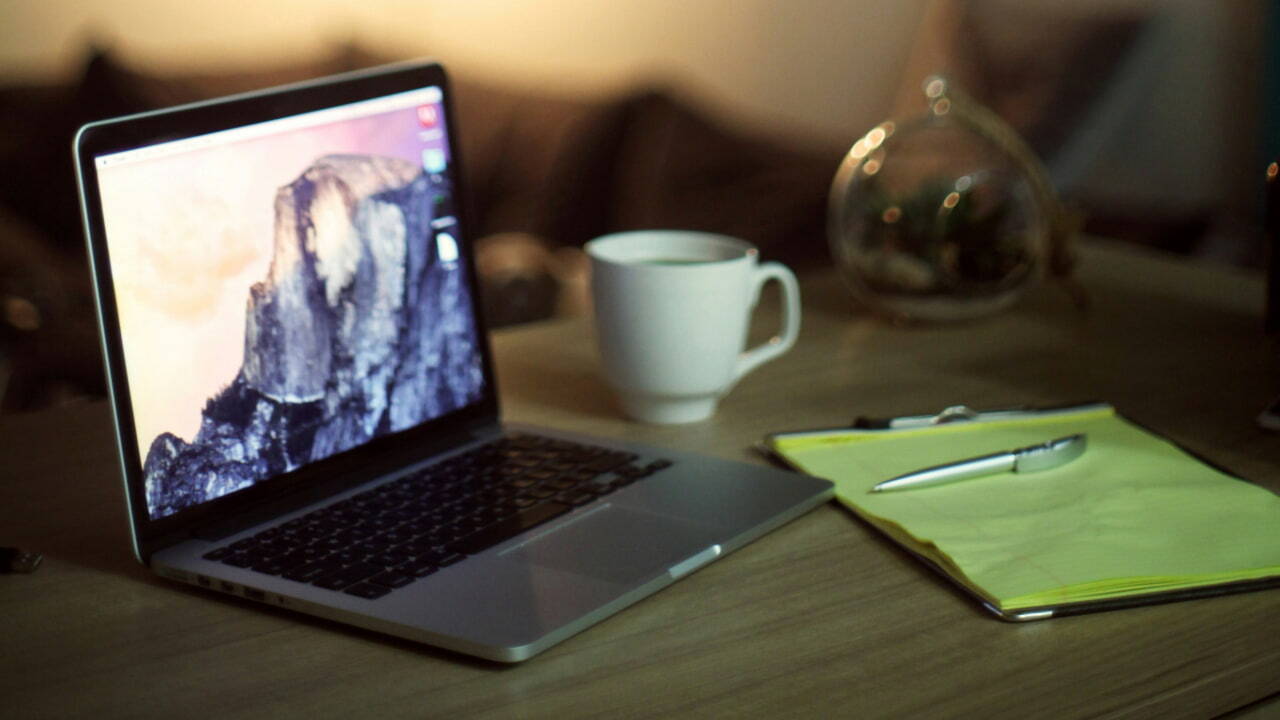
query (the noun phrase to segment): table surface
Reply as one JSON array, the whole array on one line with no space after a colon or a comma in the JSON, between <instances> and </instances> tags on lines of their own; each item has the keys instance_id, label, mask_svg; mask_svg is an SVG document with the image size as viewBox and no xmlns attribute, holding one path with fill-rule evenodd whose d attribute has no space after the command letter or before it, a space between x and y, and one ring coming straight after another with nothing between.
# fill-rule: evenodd
<instances>
[{"instance_id":1,"label":"table surface","mask_svg":"<svg viewBox=\"0 0 1280 720\"><path fill-rule=\"evenodd\" d=\"M94 403L0 420L0 541L45 553L45 566L31 575L0 576L4 639L0 659L0 696L14 717L181 715L195 708L208 715L573 716L608 711L618 716L839 715L863 717L1209 717L1280 692L1280 591L1266 591L1024 624L999 623L835 504L828 504L520 666L500 666L183 586L155 577L130 557L107 406ZM833 273L803 277L804 327L795 350L744 379L708 422L676 427L643 426L622 419L597 374L589 324L577 318L495 333L493 344L507 418L763 463L748 447L767 431L846 424L854 416L922 413L960 402L979 407L1105 399L1131 417L1263 486L1280 490L1280 439L1255 428L1254 416L1280 389L1280 348L1261 331L1264 286L1258 275L1093 242L1083 247L1079 278L1092 303L1081 313L1055 285L1038 286L1011 311L955 326L904 327L856 314ZM777 301L766 292L764 317Z\"/></svg>"}]
</instances>

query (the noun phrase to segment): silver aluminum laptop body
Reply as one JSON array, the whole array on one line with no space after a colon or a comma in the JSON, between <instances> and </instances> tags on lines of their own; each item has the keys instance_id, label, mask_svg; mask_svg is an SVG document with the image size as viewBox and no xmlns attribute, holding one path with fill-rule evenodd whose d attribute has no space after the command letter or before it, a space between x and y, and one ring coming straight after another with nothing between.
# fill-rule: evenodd
<instances>
[{"instance_id":1,"label":"silver aluminum laptop body","mask_svg":"<svg viewBox=\"0 0 1280 720\"><path fill-rule=\"evenodd\" d=\"M455 458L513 432L500 423L488 343L478 304L449 88L442 68L415 62L88 125L76 137L74 151L135 555L160 576L492 660L523 661L831 498L831 484L801 475L684 453L527 427L513 430L628 453L630 468L659 469L591 500L516 496L554 516L431 572L391 590L370 580L333 590L265 568L229 565L227 558L269 528L317 526L315 510L406 486L432 490ZM341 563L391 563L386 554L351 560L355 551L340 547ZM392 545L397 563L418 551ZM376 588L376 598L351 593Z\"/></svg>"}]
</instances>

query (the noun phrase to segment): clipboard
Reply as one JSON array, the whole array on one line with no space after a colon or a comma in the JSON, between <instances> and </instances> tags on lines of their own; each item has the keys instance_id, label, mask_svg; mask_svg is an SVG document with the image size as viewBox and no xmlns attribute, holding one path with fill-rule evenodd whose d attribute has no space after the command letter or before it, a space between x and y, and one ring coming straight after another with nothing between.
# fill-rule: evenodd
<instances>
[{"instance_id":1,"label":"clipboard","mask_svg":"<svg viewBox=\"0 0 1280 720\"><path fill-rule=\"evenodd\" d=\"M851 426L769 434L758 447L776 460L799 471L821 475L836 482L836 499L858 517L1002 620L1021 622L1280 587L1280 497L1231 473L1119 415L1111 405L1097 402L1049 408L1019 408L980 412L956 405L936 414L883 419L858 418ZM1017 480L998 477L902 493L889 504L868 496L864 489L900 470L927 465L949 451L955 460L1022 438L1065 432L1076 425L1089 428L1092 459ZM1085 548L1084 556L1098 552L1065 533L1057 548L1017 524L1018 503L1061 502L1057 509L1025 504L1026 512L1046 520L1051 532L1077 519L1088 524L1091 511L1110 517L1127 506L1117 496L1144 492L1153 501L1151 517L1139 518L1097 542L1115 542L1122 553L1145 547L1147 556L1127 565L1104 556L1095 571L1087 562L1072 564L1072 544ZM994 509L988 520L1009 538L982 538L983 517L975 515L967 525L953 518L933 518L919 506L928 505L940 516L982 507L984 502ZM991 572L990 565L1045 563L1044 575L1066 580L1057 586L1046 580L1036 592L1017 592L1011 588L1036 587L1030 569L1023 578L1013 571ZM1230 547L1234 530L1222 521L1237 507L1249 507L1239 537L1261 545L1258 553L1238 553ZM1220 543L1202 542L1204 558L1187 558L1176 542L1166 549L1161 544L1185 532ZM1184 490L1188 498L1209 497L1225 507L1201 512L1179 499ZM929 458L879 458L888 449L899 452L937 451ZM981 437L986 444L955 456L956 448ZM1171 571L1167 578L1149 571L1162 566ZM1160 473L1171 474L1175 482L1160 482ZM992 547L985 558L974 547ZM878 467L883 477L864 470ZM833 460L848 460L848 466L833 464Z\"/></svg>"}]
</instances>

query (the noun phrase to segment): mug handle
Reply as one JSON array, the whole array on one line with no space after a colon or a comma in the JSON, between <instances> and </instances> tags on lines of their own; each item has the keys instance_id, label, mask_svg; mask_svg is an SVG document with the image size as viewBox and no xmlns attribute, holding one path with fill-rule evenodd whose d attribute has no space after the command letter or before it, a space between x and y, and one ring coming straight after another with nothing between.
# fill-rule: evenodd
<instances>
[{"instance_id":1,"label":"mug handle","mask_svg":"<svg viewBox=\"0 0 1280 720\"><path fill-rule=\"evenodd\" d=\"M767 262L762 264L755 270L752 294L752 307L757 302L763 285L771 280L778 281L782 290L782 323L781 332L758 346L742 353L738 359L734 376L734 383L759 366L778 357L792 348L798 337L801 316L799 286L795 275L789 268L777 262Z\"/></svg>"}]
</instances>

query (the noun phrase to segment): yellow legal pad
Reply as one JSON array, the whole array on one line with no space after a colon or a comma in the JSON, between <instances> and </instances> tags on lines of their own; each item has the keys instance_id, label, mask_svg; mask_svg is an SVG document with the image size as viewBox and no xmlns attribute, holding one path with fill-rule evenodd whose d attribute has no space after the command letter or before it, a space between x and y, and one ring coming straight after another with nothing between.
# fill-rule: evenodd
<instances>
[{"instance_id":1,"label":"yellow legal pad","mask_svg":"<svg viewBox=\"0 0 1280 720\"><path fill-rule=\"evenodd\" d=\"M957 582L1005 620L1027 620L1111 607L1262 587L1280 581L1280 496L1208 466L1175 445L1127 421L1108 405L1089 405L1076 410L1026 414L1012 419L963 421L908 429L818 431L770 435L765 444L800 470L835 481L837 498L856 514ZM1087 433L1088 450L1067 465L1035 473L1006 473L910 491L867 494L878 481L925 467L1039 443L1075 433Z\"/></svg>"}]
</instances>

